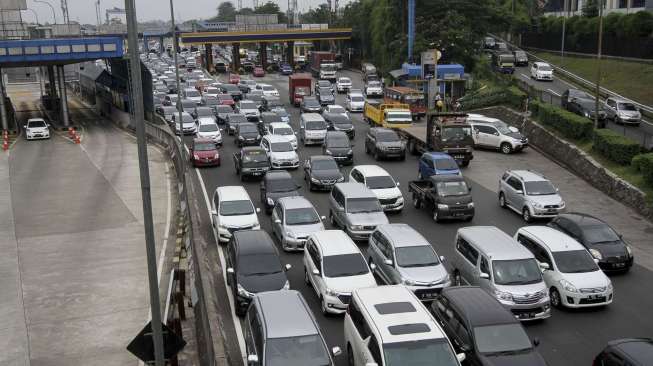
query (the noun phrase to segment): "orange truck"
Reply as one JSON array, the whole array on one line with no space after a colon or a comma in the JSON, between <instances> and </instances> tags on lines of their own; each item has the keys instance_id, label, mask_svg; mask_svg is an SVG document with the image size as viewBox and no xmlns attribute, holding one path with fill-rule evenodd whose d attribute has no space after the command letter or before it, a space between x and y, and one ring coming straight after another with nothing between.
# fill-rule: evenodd
<instances>
[{"instance_id":1,"label":"orange truck","mask_svg":"<svg viewBox=\"0 0 653 366\"><path fill-rule=\"evenodd\" d=\"M298 74L293 74L288 77L289 81L289 102L295 106L299 106L301 103L304 96L311 96L312 76L307 73L296 73Z\"/></svg>"}]
</instances>

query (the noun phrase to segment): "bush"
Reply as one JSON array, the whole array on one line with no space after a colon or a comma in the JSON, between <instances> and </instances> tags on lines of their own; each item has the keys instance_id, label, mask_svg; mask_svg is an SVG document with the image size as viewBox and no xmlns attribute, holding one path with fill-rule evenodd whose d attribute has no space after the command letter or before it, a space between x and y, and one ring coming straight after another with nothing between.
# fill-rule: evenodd
<instances>
[{"instance_id":1,"label":"bush","mask_svg":"<svg viewBox=\"0 0 653 366\"><path fill-rule=\"evenodd\" d=\"M649 153L645 154L640 154L635 156L632 160L632 166L642 174L644 178L649 184L653 185L653 153Z\"/></svg>"},{"instance_id":2,"label":"bush","mask_svg":"<svg viewBox=\"0 0 653 366\"><path fill-rule=\"evenodd\" d=\"M633 159L640 151L640 145L635 141L608 129L599 129L594 132L594 141L592 149L593 149L606 158L618 164L629 165ZM642 163L638 160L637 160L637 165Z\"/></svg>"},{"instance_id":3,"label":"bush","mask_svg":"<svg viewBox=\"0 0 653 366\"><path fill-rule=\"evenodd\" d=\"M506 103L521 112L524 108L526 97L527 99L527 94L515 86L512 86L507 89L506 94Z\"/></svg>"},{"instance_id":4,"label":"bush","mask_svg":"<svg viewBox=\"0 0 653 366\"><path fill-rule=\"evenodd\" d=\"M578 140L586 140L592 137L593 123L588 119L551 105L534 101L530 103L534 110L533 115L537 116L537 119L544 124L553 128L567 138Z\"/></svg>"}]
</instances>

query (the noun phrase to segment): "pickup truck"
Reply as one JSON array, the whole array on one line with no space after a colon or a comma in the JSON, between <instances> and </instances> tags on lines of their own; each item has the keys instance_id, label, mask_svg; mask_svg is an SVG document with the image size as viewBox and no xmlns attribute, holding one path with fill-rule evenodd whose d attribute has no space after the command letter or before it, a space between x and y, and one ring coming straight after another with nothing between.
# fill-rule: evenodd
<instances>
[{"instance_id":1,"label":"pickup truck","mask_svg":"<svg viewBox=\"0 0 653 366\"><path fill-rule=\"evenodd\" d=\"M265 150L258 146L252 146L248 147L244 147L233 154L234 167L237 175L239 175L241 181L244 181L245 177L263 177L270 168L270 164Z\"/></svg>"},{"instance_id":2,"label":"pickup truck","mask_svg":"<svg viewBox=\"0 0 653 366\"><path fill-rule=\"evenodd\" d=\"M409 192L412 193L412 202L415 208L425 207L432 213L434 221L439 222L444 219L461 219L465 221L472 221L475 211L471 193L471 189L461 175L434 175L425 180L409 181Z\"/></svg>"},{"instance_id":3,"label":"pickup truck","mask_svg":"<svg viewBox=\"0 0 653 366\"><path fill-rule=\"evenodd\" d=\"M392 128L401 128L413 125L413 121L410 109L408 104L384 104L379 102L367 100L365 104L363 120L373 126Z\"/></svg>"}]
</instances>

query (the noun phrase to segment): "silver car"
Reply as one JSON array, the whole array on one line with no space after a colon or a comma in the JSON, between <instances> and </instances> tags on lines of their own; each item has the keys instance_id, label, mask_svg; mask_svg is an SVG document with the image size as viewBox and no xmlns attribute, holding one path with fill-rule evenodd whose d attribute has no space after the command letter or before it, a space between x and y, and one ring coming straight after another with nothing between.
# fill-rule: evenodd
<instances>
[{"instance_id":1,"label":"silver car","mask_svg":"<svg viewBox=\"0 0 653 366\"><path fill-rule=\"evenodd\" d=\"M381 280L386 285L402 284L411 289L421 301L431 301L443 288L451 285L449 274L443 264L444 257L438 256L431 244L420 234L409 225L401 223L396 224L380 225L370 237L367 252L367 259L371 269Z\"/></svg>"},{"instance_id":2,"label":"silver car","mask_svg":"<svg viewBox=\"0 0 653 366\"><path fill-rule=\"evenodd\" d=\"M376 195L364 185L359 183L337 183L332 189L329 198L329 203L330 209L329 216L331 225L335 228L341 228L354 240L367 240L378 225L389 224L388 219L383 210Z\"/></svg>"},{"instance_id":3,"label":"silver car","mask_svg":"<svg viewBox=\"0 0 653 366\"><path fill-rule=\"evenodd\" d=\"M312 204L305 198L301 196L296 196L292 197L284 197L278 199L271 215L272 229L273 234L279 241L284 251L299 250L303 250L308 236L312 233L326 229L321 221L325 219L325 216L320 217Z\"/></svg>"},{"instance_id":4,"label":"silver car","mask_svg":"<svg viewBox=\"0 0 653 366\"><path fill-rule=\"evenodd\" d=\"M555 217L565 209L565 203L552 183L542 175L536 172L528 170L510 170L505 172L500 180L499 187L499 205L504 208L509 208L522 215L524 221L530 222L535 218L550 218Z\"/></svg>"},{"instance_id":5,"label":"silver car","mask_svg":"<svg viewBox=\"0 0 653 366\"><path fill-rule=\"evenodd\" d=\"M637 107L632 102L625 99L615 98L611 97L606 99L605 103L607 116L610 119L619 124L630 124L639 125L641 122L641 113Z\"/></svg>"}]
</instances>

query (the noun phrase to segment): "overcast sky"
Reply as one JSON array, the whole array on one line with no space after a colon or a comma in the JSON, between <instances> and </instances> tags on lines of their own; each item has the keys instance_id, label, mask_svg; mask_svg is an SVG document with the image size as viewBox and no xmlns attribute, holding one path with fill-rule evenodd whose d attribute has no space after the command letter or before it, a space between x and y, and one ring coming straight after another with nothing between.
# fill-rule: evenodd
<instances>
[{"instance_id":1,"label":"overcast sky","mask_svg":"<svg viewBox=\"0 0 653 366\"><path fill-rule=\"evenodd\" d=\"M208 18L214 16L220 0L175 0L175 20L185 20L199 18ZM169 0L136 0L137 16L139 21L158 20L170 20L169 5ZM96 24L95 8L95 0L67 0L68 4L70 19L84 23ZM52 22L52 11L47 5L31 0L27 0L28 8L35 10L41 23ZM105 18L105 9L115 7L124 8L124 0L100 0L101 6L101 14L103 21ZM306 10L310 7L315 7L327 0L298 0L299 10ZM58 21L61 22L62 14L59 0L43 0L51 3L54 7ZM30 10L23 12L24 21L34 21L34 15ZM288 0L274 0L284 11L287 7ZM242 0L243 7L251 7L254 0ZM341 7L352 0L340 0ZM237 0L231 1L237 6ZM259 3L263 3L267 0L259 0Z\"/></svg>"}]
</instances>

